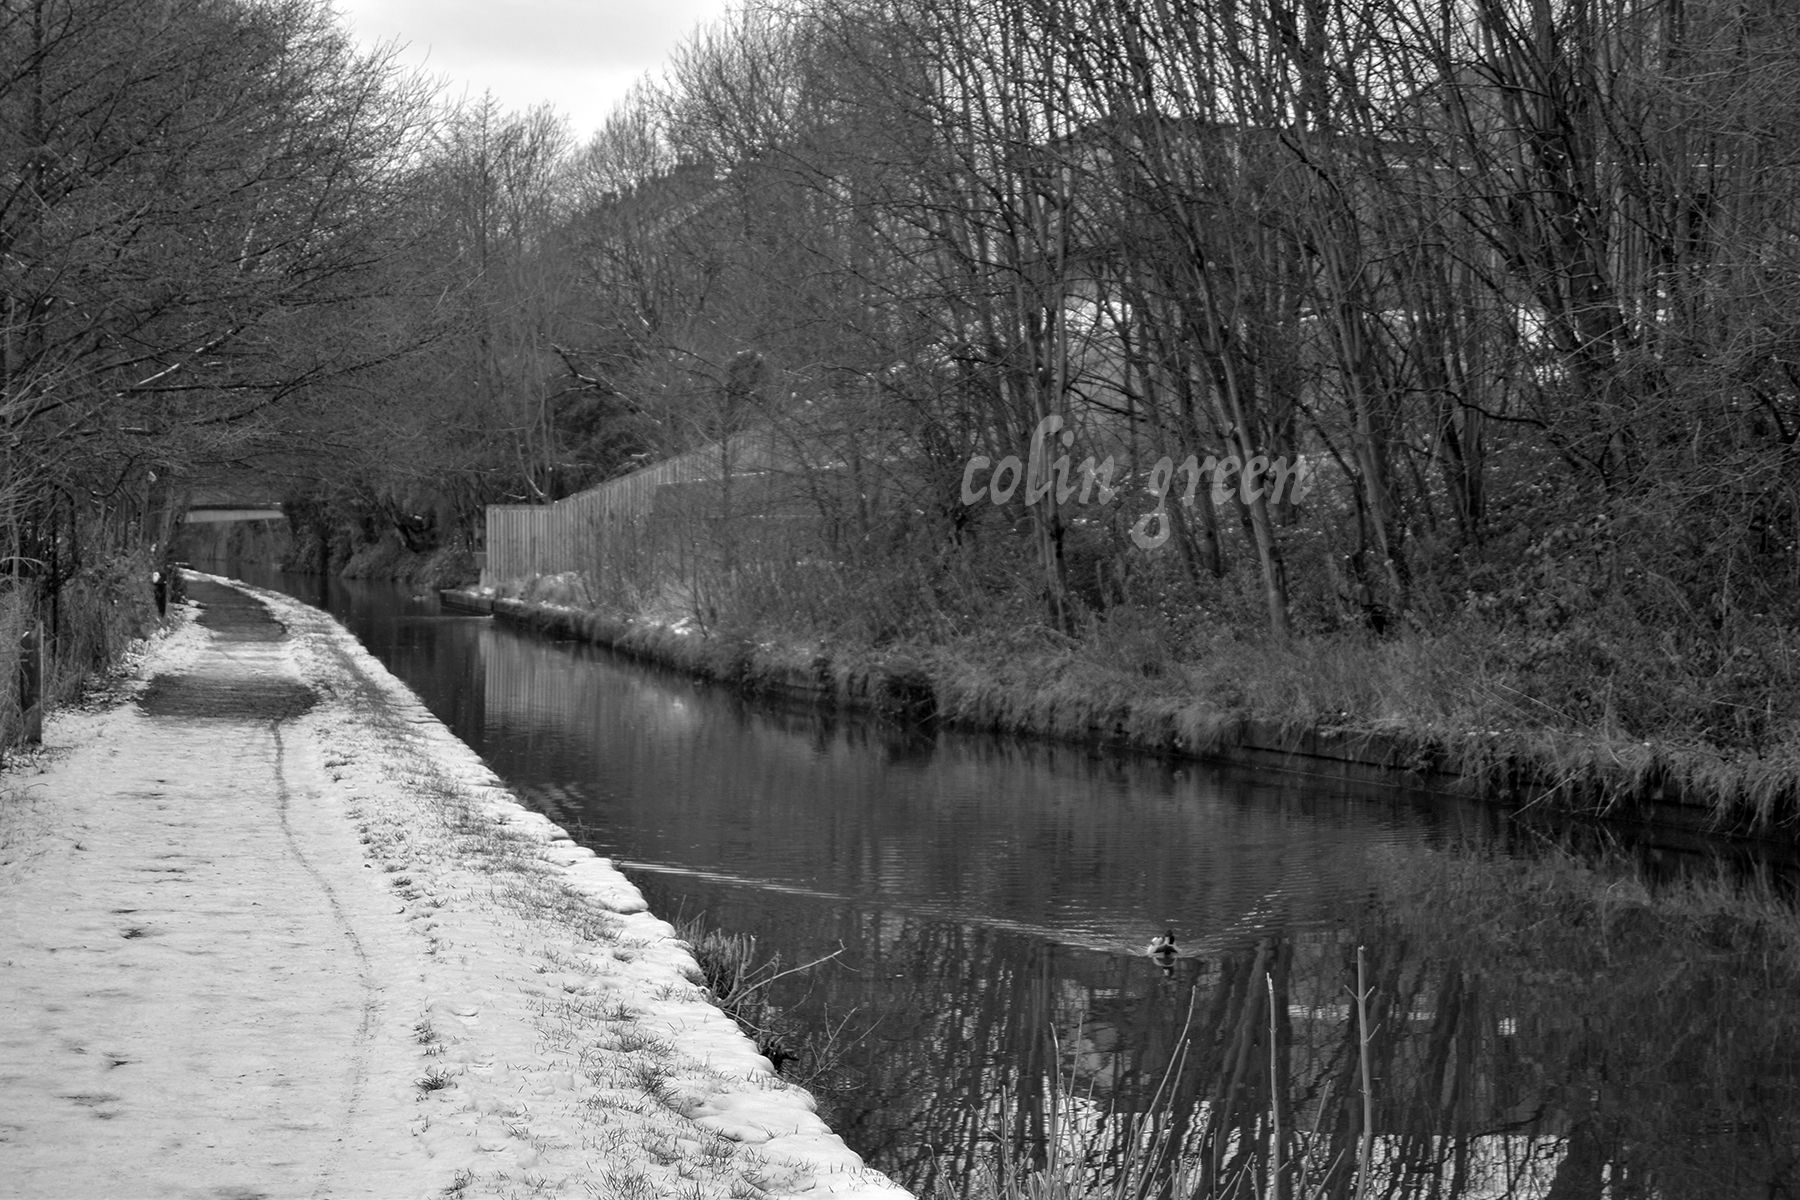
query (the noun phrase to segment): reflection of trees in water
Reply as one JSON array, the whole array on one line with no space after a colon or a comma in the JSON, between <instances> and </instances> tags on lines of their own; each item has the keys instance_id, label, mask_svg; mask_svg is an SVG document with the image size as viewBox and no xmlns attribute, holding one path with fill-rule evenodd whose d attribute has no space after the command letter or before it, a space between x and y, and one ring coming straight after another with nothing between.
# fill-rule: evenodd
<instances>
[{"instance_id":1,"label":"reflection of trees in water","mask_svg":"<svg viewBox=\"0 0 1800 1200\"><path fill-rule=\"evenodd\" d=\"M881 930L882 968L909 989L880 1035L935 1047L933 1055L898 1056L873 1086L887 1101L852 1138L886 1168L919 1189L962 1178L1006 1136L1014 1163L1043 1163L1053 1128L1080 1128L1091 1182L1113 1188L1129 1165L1183 1164L1182 1184L1157 1195L1353 1197L1364 1115L1354 998L1357 944L1366 945L1374 1135L1370 1195L1405 1200L1504 1195L1564 1198L1800 1195L1800 941L1792 917L1771 906L1746 910L1718 897L1664 903L1573 870L1421 857L1396 866L1379 901L1336 932L1278 936L1179 966L1167 980L1148 962L1020 947L1019 941L934 922Z\"/></svg>"},{"instance_id":2,"label":"reflection of trees in water","mask_svg":"<svg viewBox=\"0 0 1800 1200\"><path fill-rule=\"evenodd\" d=\"M890 929L870 932L881 940L881 950L864 952L871 966L895 982L875 1037L887 1045L904 1044L906 1052L870 1055L881 1104L836 1117L835 1128L883 1168L923 1192L939 1179L965 1179L976 1157L994 1144L999 1097L1018 1107L1020 1136L1042 1140L1048 1096L1035 1082L1054 1071L1049 1032L1056 1026L1047 949L1037 945L1020 955L1021 940L951 923L923 921L893 922Z\"/></svg>"}]
</instances>

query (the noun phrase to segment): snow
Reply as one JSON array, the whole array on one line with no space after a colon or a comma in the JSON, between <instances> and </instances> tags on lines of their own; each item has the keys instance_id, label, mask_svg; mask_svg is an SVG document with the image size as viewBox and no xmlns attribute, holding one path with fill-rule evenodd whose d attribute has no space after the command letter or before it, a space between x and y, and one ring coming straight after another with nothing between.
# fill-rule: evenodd
<instances>
[{"instance_id":1,"label":"snow","mask_svg":"<svg viewBox=\"0 0 1800 1200\"><path fill-rule=\"evenodd\" d=\"M276 594L251 589L289 630L282 641L227 640L185 618L146 648L111 703L54 715L42 753L11 763L0 790L0 1196L265 1196L902 1197L905 1191L870 1169L818 1118L810 1095L782 1081L733 1022L710 1003L691 954L621 873L518 801L411 693L326 614ZM129 699L155 675L303 683L319 698L308 712L282 720L149 714Z\"/></svg>"}]
</instances>

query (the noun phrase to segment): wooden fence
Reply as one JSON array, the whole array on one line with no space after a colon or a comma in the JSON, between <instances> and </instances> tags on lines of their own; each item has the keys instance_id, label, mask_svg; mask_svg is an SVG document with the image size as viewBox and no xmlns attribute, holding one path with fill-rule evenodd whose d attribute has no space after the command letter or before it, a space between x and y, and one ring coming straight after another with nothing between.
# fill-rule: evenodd
<instances>
[{"instance_id":1,"label":"wooden fence","mask_svg":"<svg viewBox=\"0 0 1800 1200\"><path fill-rule=\"evenodd\" d=\"M626 556L639 560L680 544L691 556L697 535L720 537L719 518L757 517L753 509L770 504L768 479L794 475L791 456L784 454L767 431L752 431L678 456L549 505L501 505L487 507L485 584L570 572L583 573L594 586L608 578ZM675 505L657 499L665 487L685 498L697 490L715 496L713 510L701 517L691 500ZM739 480L763 480L761 486L740 485Z\"/></svg>"}]
</instances>

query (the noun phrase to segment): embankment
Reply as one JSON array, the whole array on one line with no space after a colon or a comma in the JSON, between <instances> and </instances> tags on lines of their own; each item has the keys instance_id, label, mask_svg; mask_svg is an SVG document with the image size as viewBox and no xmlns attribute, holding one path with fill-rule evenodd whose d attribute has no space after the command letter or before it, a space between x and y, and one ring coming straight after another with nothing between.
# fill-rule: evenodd
<instances>
[{"instance_id":1,"label":"embankment","mask_svg":"<svg viewBox=\"0 0 1800 1200\"><path fill-rule=\"evenodd\" d=\"M945 652L826 653L594 612L448 588L444 602L526 625L554 637L590 642L765 697L877 714L896 720L1037 737L1375 782L1392 782L1546 812L1640 823L1702 835L1793 843L1800 832L1800 774L1778 760L1730 761L1717 754L1538 730L1413 729L1396 725L1303 723L1272 719L1194 696L1133 694L1126 674L1098 688L1085 678L1042 668L1016 681Z\"/></svg>"}]
</instances>

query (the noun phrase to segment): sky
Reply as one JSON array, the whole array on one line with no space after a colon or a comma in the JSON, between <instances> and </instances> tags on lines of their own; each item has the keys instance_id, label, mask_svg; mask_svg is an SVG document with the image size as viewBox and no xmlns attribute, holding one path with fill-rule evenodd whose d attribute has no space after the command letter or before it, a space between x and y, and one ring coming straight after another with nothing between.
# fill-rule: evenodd
<instances>
[{"instance_id":1,"label":"sky","mask_svg":"<svg viewBox=\"0 0 1800 1200\"><path fill-rule=\"evenodd\" d=\"M661 68L677 45L698 25L721 16L728 0L514 0L500 5L491 0L334 0L333 5L357 41L367 47L393 39L405 45L401 60L447 82L449 93L476 97L490 88L506 110L522 110L547 101L568 117L576 141L585 142L638 79Z\"/></svg>"}]
</instances>

